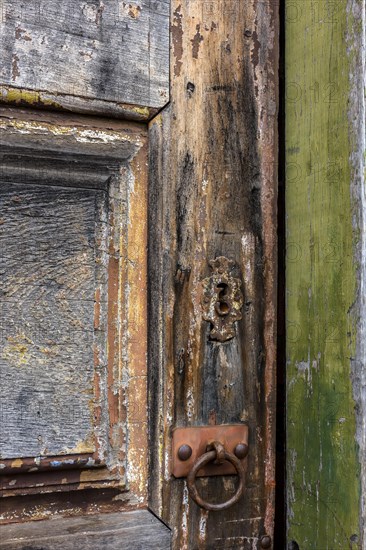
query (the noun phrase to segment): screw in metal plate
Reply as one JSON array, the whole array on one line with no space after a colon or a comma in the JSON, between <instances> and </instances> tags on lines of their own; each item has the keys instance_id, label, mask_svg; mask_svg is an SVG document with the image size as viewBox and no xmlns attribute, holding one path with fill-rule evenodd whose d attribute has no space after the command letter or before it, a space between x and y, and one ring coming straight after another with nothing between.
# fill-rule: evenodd
<instances>
[{"instance_id":1,"label":"screw in metal plate","mask_svg":"<svg viewBox=\"0 0 366 550\"><path fill-rule=\"evenodd\" d=\"M264 549L270 549L272 541L271 542L271 537L267 535L264 535L261 539L261 548Z\"/></svg>"},{"instance_id":2,"label":"screw in metal plate","mask_svg":"<svg viewBox=\"0 0 366 550\"><path fill-rule=\"evenodd\" d=\"M240 443L238 444L237 444L234 450L234 453L236 457L240 459L244 459L247 456L249 449L248 445L244 443Z\"/></svg>"},{"instance_id":3,"label":"screw in metal plate","mask_svg":"<svg viewBox=\"0 0 366 550\"><path fill-rule=\"evenodd\" d=\"M183 461L185 461L189 459L191 457L192 453L192 449L189 445L185 444L181 446L180 446L178 450L178 458Z\"/></svg>"}]
</instances>

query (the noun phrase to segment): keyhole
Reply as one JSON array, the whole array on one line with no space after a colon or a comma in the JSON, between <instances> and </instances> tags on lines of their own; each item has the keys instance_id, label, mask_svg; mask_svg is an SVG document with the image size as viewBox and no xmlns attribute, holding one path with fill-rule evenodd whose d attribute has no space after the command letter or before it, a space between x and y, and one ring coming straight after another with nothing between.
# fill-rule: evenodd
<instances>
[{"instance_id":1,"label":"keyhole","mask_svg":"<svg viewBox=\"0 0 366 550\"><path fill-rule=\"evenodd\" d=\"M228 296L229 288L227 284L225 283L220 283L216 286L219 290L218 299L215 306L216 311L220 316L224 316L228 315L231 309L231 307L228 301Z\"/></svg>"}]
</instances>

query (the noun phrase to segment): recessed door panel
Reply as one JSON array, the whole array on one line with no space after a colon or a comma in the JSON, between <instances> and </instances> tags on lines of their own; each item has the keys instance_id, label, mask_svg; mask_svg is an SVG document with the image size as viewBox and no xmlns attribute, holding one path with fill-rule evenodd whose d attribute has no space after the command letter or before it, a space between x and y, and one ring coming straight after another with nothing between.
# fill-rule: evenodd
<instances>
[{"instance_id":1,"label":"recessed door panel","mask_svg":"<svg viewBox=\"0 0 366 550\"><path fill-rule=\"evenodd\" d=\"M26 456L47 456L91 452L95 451L93 420L95 403L94 394L94 300L98 266L95 261L98 254L96 234L102 221L98 220L98 205L104 202L104 192L82 189L2 183L0 199L2 222L0 229L1 254L0 258L1 282L1 324L2 350L0 358L1 379L1 408L3 412L1 451L2 458L16 458Z\"/></svg>"}]
</instances>

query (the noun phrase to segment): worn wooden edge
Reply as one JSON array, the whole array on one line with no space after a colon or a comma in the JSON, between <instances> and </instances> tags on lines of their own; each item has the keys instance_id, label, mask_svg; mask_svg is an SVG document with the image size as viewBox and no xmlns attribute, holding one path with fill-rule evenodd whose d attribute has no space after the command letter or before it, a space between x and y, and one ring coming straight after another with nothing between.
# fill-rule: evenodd
<instances>
[{"instance_id":1,"label":"worn wooden edge","mask_svg":"<svg viewBox=\"0 0 366 550\"><path fill-rule=\"evenodd\" d=\"M147 375L146 352L146 295L147 139L145 127L133 122L113 121L74 115L68 118L60 114L2 108L0 112L0 132L3 136L5 146L0 153L16 151L18 157L45 152L49 161L60 148L66 151L64 163L75 154L92 164L96 162L106 167L106 173L102 173L100 183L108 176L112 178L112 188L116 196L111 198L110 206L117 209L112 212L111 226L114 230L110 237L109 248L112 260L110 282L113 286L109 300L115 316L109 322L111 339L109 343L110 353L108 381L108 399L111 411L109 436L113 449L113 464L107 463L108 468L88 469L87 461L84 470L77 465L77 471L46 472L26 474L29 486L13 487L14 481L9 479L9 487L5 494L9 496L73 490L108 486L117 487L124 492L126 483L129 489L128 507L140 506L147 502L147 426L146 381ZM123 180L126 196L121 196L118 182ZM128 468L127 480L121 468L127 462ZM127 417L127 428L122 427L121 416ZM43 175L36 171L33 182ZM4 476L2 486L3 490L8 480ZM9 169L9 162L4 169L5 176ZM21 461L16 461L16 473ZM122 223L114 224L117 219L122 219ZM129 404L127 398L127 390L130 394Z\"/></svg>"},{"instance_id":2,"label":"worn wooden edge","mask_svg":"<svg viewBox=\"0 0 366 550\"><path fill-rule=\"evenodd\" d=\"M108 513L119 512L129 510L129 496L128 491L121 490L121 487L117 485L111 487L105 484L95 484L90 487L83 487L82 490L78 484L70 485L70 490L56 489L54 488L42 493L38 493L36 496L29 490L28 494L18 495L7 498L2 498L0 508L1 512L0 521L1 525L13 523L20 523L32 521L38 521L55 517L73 517L79 515L84 515L100 513Z\"/></svg>"},{"instance_id":3,"label":"worn wooden edge","mask_svg":"<svg viewBox=\"0 0 366 550\"><path fill-rule=\"evenodd\" d=\"M64 455L41 457L25 457L14 464L14 459L0 459L0 476L9 474L10 472L14 472L14 467L18 473L31 472L62 470L77 468L82 468L88 465L88 467L102 467L104 466L103 462L91 453L84 453L84 454L64 456Z\"/></svg>"},{"instance_id":4,"label":"worn wooden edge","mask_svg":"<svg viewBox=\"0 0 366 550\"><path fill-rule=\"evenodd\" d=\"M40 476L37 480L24 475L24 481L19 483L19 487L15 488L9 485L16 480L17 476L12 476L7 486L3 489L3 480L0 480L0 499L8 499L15 497L20 498L9 516L4 517L0 519L0 524L5 524L11 522L14 517L18 517L18 513L21 506L21 499L25 496L30 495L37 500L40 495L67 493L71 493L77 491L92 489L118 489L121 494L128 494L126 491L126 484L115 476L111 475L109 470L106 468L99 471L99 475L93 475L92 471L86 469L82 471L71 471L66 475L61 476L56 473L46 476ZM126 501L128 505L127 508L134 507L133 503L128 502L132 499L126 497ZM21 516L20 519L25 520L30 520L34 518L30 517L25 517ZM87 479L84 482L83 477Z\"/></svg>"},{"instance_id":5,"label":"worn wooden edge","mask_svg":"<svg viewBox=\"0 0 366 550\"><path fill-rule=\"evenodd\" d=\"M361 487L359 518L360 528L360 538L359 543L361 548L366 548L366 241L366 105L365 101L366 77L366 4L361 0L348 0L347 7L347 35L348 57L350 66L349 75L350 82L348 115L349 127L351 182L350 186L353 215L354 247L354 262L357 267L357 297L355 301L353 315L357 328L355 357L351 359L351 375L353 387L353 394L356 405L356 438L359 448L359 458L361 479L360 483Z\"/></svg>"},{"instance_id":6,"label":"worn wooden edge","mask_svg":"<svg viewBox=\"0 0 366 550\"><path fill-rule=\"evenodd\" d=\"M129 193L129 208L127 220L127 242L126 255L122 253L125 283L125 297L126 309L125 313L126 325L121 324L121 338L126 340L124 353L127 358L128 378L124 383L126 387L127 431L127 472L128 486L136 498L139 504L147 502L148 488L148 427L147 378L148 374L147 355L147 328L148 324L147 307L147 240L148 206L148 143L146 139L143 145L130 163L131 171L131 179L128 187Z\"/></svg>"},{"instance_id":7,"label":"worn wooden edge","mask_svg":"<svg viewBox=\"0 0 366 550\"><path fill-rule=\"evenodd\" d=\"M264 389L266 449L265 454L265 477L264 482L267 502L264 521L265 534L270 535L273 540L275 525L276 460L276 421L277 377L277 317L278 243L277 231L278 219L278 122L279 92L279 38L280 26L279 3L270 1L262 6L263 11L259 11L258 25L261 36L271 36L272 39L268 45L265 62L268 75L262 81L262 73L259 65L256 69L255 75L258 82L258 102L261 112L259 119L259 138L258 145L262 166L263 186L261 190L261 206L263 214L263 224L262 231L264 263L263 267L264 279L264 320L263 333L265 360L265 380ZM255 5L260 6L260 2Z\"/></svg>"},{"instance_id":8,"label":"worn wooden edge","mask_svg":"<svg viewBox=\"0 0 366 550\"><path fill-rule=\"evenodd\" d=\"M55 94L45 91L37 91L30 89L19 88L0 84L0 102L9 106L14 106L34 108L54 110L63 111L69 113L78 113L88 115L98 115L140 122L147 121L154 117L165 106L157 107L151 107L143 105L139 105L87 98L64 94Z\"/></svg>"},{"instance_id":9,"label":"worn wooden edge","mask_svg":"<svg viewBox=\"0 0 366 550\"><path fill-rule=\"evenodd\" d=\"M147 510L138 510L129 512L91 515L74 518L58 518L24 524L12 524L1 527L0 547L9 550L20 550L26 548L35 548L41 546L43 550L68 549L72 550L76 547L81 550L101 548L116 549L166 550L170 550L170 532L168 528Z\"/></svg>"},{"instance_id":10,"label":"worn wooden edge","mask_svg":"<svg viewBox=\"0 0 366 550\"><path fill-rule=\"evenodd\" d=\"M93 159L97 162L108 167L108 161L113 160L118 163L128 160L134 156L143 143L145 133L143 128L135 126L131 123L116 124L110 123L104 123L94 118L87 124L87 117L65 117L55 114L49 118L43 113L20 111L12 109L0 109L0 144L3 152L11 146L15 153L30 150L42 155L43 152L57 156L57 152L62 151L62 158L65 159L67 155L76 155L85 157L84 161Z\"/></svg>"}]
</instances>

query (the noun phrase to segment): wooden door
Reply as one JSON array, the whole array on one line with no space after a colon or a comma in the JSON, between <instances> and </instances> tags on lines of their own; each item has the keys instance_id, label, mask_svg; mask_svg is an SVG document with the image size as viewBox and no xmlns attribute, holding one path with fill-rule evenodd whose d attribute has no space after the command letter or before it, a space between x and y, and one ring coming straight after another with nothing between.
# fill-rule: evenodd
<instances>
[{"instance_id":1,"label":"wooden door","mask_svg":"<svg viewBox=\"0 0 366 550\"><path fill-rule=\"evenodd\" d=\"M365 319L366 277L365 106L364 94L365 76L365 3L351 0L298 2L286 1L285 25L286 29L286 211L287 265L286 269L287 323L287 510L288 542L290 550L303 549L366 549L366 403L365 382L366 348Z\"/></svg>"},{"instance_id":2,"label":"wooden door","mask_svg":"<svg viewBox=\"0 0 366 550\"><path fill-rule=\"evenodd\" d=\"M0 548L170 548L177 549L274 548L275 465L276 247L278 60L278 7L275 2L239 2L232 0L125 0L60 2L2 0L1 9L0 131L1 135L0 228L1 250L1 507L3 522ZM214 512L196 504L188 491L186 475L177 475L175 439L179 429L194 428L212 434L202 446L214 439L227 446L229 430L238 430L248 454L235 459L243 471L244 495L232 507ZM226 502L238 491L238 474L218 471L195 480L197 491L209 505ZM193 442L192 457L198 458Z\"/></svg>"}]
</instances>

